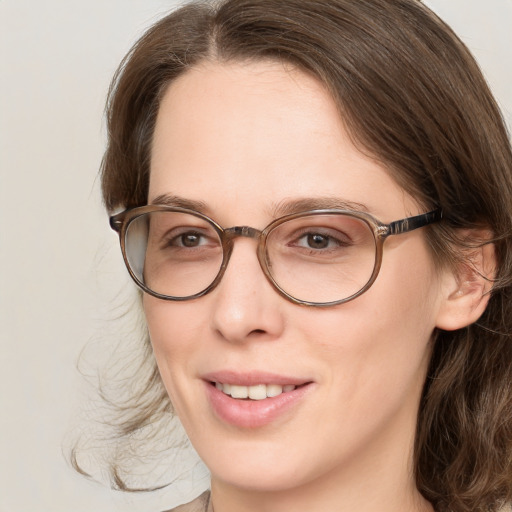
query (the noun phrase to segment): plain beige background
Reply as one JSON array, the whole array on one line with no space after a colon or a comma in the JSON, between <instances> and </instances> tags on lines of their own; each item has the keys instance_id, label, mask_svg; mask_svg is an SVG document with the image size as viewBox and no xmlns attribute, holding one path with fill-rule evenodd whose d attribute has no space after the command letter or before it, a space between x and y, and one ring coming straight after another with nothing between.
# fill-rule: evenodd
<instances>
[{"instance_id":1,"label":"plain beige background","mask_svg":"<svg viewBox=\"0 0 512 512\"><path fill-rule=\"evenodd\" d=\"M104 145L103 104L110 77L122 57L144 28L178 3L170 0L90 0L86 2L58 0L0 0L0 437L0 512L122 512L163 510L190 496L205 484L204 477L179 488L142 496L124 495L96 485L71 472L62 454L62 445L74 420L85 390L74 365L85 343L109 331L102 326L112 315L111 300L131 289L120 256L116 236L110 231L99 198L96 176ZM512 0L429 0L429 4L451 24L477 56L511 126L512 122Z\"/></svg>"}]
</instances>

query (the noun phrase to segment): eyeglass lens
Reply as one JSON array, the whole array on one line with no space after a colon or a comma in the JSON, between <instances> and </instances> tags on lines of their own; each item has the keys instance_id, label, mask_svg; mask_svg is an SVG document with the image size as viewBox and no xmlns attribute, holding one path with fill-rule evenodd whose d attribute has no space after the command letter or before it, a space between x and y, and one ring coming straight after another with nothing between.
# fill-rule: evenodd
<instances>
[{"instance_id":1,"label":"eyeglass lens","mask_svg":"<svg viewBox=\"0 0 512 512\"><path fill-rule=\"evenodd\" d=\"M372 276L375 263L376 243L372 227L362 219L341 213L337 214L310 214L279 223L267 233L264 264L277 285L288 294L299 300L321 303L340 300L352 296L363 288ZM128 224L125 236L125 251L129 267L139 282L157 294L178 298L197 295L210 286L217 276L222 266L224 254L220 234L216 227L207 220L190 214L165 211L153 211L137 217Z\"/></svg>"},{"instance_id":2,"label":"eyeglass lens","mask_svg":"<svg viewBox=\"0 0 512 512\"><path fill-rule=\"evenodd\" d=\"M326 215L310 214L278 224L267 235L265 250L265 263L271 276L280 288L296 299L319 303L340 300L351 296L363 288L371 277L375 263L376 245L372 228L363 220L346 214L332 214ZM220 233L215 226L205 219L184 213L159 211L146 213L133 219L128 226L125 235L125 250L129 266L138 281L154 292L171 297L187 297L199 294L213 282L221 269L224 256Z\"/></svg>"}]
</instances>

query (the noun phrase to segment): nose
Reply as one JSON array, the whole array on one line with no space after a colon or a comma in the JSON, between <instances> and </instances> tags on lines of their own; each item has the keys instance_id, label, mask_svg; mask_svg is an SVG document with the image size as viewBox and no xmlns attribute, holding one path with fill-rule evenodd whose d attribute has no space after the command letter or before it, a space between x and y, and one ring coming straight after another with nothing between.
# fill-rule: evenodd
<instances>
[{"instance_id":1,"label":"nose","mask_svg":"<svg viewBox=\"0 0 512 512\"><path fill-rule=\"evenodd\" d=\"M218 335L227 341L235 343L245 342L251 340L270 340L278 338L282 333L284 328L283 307L285 301L271 285L266 278L259 264L256 253L256 241L245 238L238 238L235 243L229 263L220 283L211 294L210 299L212 303L212 327Z\"/></svg>"}]
</instances>

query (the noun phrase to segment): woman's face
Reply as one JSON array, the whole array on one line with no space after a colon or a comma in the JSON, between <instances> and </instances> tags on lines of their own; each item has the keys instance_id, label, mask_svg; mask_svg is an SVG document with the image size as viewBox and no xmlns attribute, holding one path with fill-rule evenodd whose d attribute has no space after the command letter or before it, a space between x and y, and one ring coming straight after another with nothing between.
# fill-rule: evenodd
<instances>
[{"instance_id":1,"label":"woman's face","mask_svg":"<svg viewBox=\"0 0 512 512\"><path fill-rule=\"evenodd\" d=\"M418 405L429 359L431 338L442 303L442 284L426 244L424 229L387 239L381 271L374 285L358 299L335 307L319 308L295 305L278 294L267 281L257 261L255 239L237 238L228 268L219 286L203 298L175 303L144 295L144 308L159 369L174 406L194 446L211 471L214 482L252 490L282 490L377 473L383 482L409 474ZM261 230L292 203L304 199L330 203L334 201L357 203L384 223L424 212L398 185L382 165L359 152L350 140L333 101L320 83L303 73L275 62L224 64L206 63L187 72L171 85L163 99L157 120L152 154L149 201L199 202L203 211L224 227L248 225ZM215 387L214 383L257 387L256 392L280 393L280 386L298 387L272 398L257 400L233 398Z\"/></svg>"}]
</instances>

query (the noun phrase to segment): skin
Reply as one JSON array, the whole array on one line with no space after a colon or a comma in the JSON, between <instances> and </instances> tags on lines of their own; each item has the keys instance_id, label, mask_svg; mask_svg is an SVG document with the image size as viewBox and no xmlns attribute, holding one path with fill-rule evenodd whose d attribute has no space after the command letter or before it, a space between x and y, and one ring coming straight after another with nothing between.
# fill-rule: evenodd
<instances>
[{"instance_id":1,"label":"skin","mask_svg":"<svg viewBox=\"0 0 512 512\"><path fill-rule=\"evenodd\" d=\"M194 446L211 471L214 512L267 511L409 511L432 510L415 488L412 470L412 451L419 400L431 351L431 338L435 327L451 316L455 279L451 273L436 268L426 243L423 229L387 239L378 281L363 295L346 304L324 309L294 305L282 297L269 285L257 261L254 240L238 239L222 283L208 295L191 301L169 302L144 295L144 307L156 359L171 400ZM169 87L162 101L155 130L148 203L165 193L204 203L206 213L223 226L247 225L261 229L276 217L276 206L290 200L309 198L335 198L363 204L370 213L385 223L425 211L398 186L385 167L359 152L351 142L333 101L319 82L299 71L275 62L229 63L206 62L184 74ZM313 383L301 402L266 426L245 429L224 423L212 412L201 375L223 369L235 369L241 373L259 370L310 379Z\"/></svg>"}]
</instances>

